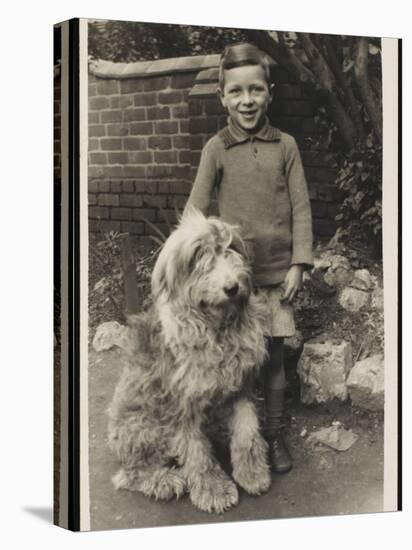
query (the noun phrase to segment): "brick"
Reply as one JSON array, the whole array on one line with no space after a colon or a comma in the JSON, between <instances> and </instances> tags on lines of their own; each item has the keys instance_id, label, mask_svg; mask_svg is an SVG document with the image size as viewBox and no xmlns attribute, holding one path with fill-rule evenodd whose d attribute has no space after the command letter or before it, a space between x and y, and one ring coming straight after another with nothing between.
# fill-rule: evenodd
<instances>
[{"instance_id":1,"label":"brick","mask_svg":"<svg viewBox=\"0 0 412 550\"><path fill-rule=\"evenodd\" d=\"M169 195L169 182L165 181L159 181L158 184L158 192L161 194Z\"/></svg>"},{"instance_id":2,"label":"brick","mask_svg":"<svg viewBox=\"0 0 412 550\"><path fill-rule=\"evenodd\" d=\"M124 152L118 152L114 153L108 153L108 163L111 164L124 164L128 162L128 153Z\"/></svg>"},{"instance_id":3,"label":"brick","mask_svg":"<svg viewBox=\"0 0 412 550\"><path fill-rule=\"evenodd\" d=\"M97 95L97 84L95 83L93 83L88 85L88 93L89 97Z\"/></svg>"},{"instance_id":4,"label":"brick","mask_svg":"<svg viewBox=\"0 0 412 550\"><path fill-rule=\"evenodd\" d=\"M125 194L121 194L119 198L120 202L120 206L131 207L141 207L143 204L143 198L141 195L128 193L123 193Z\"/></svg>"},{"instance_id":5,"label":"brick","mask_svg":"<svg viewBox=\"0 0 412 550\"><path fill-rule=\"evenodd\" d=\"M91 111L95 111L95 110L99 111L103 109L106 109L110 107L110 103L109 98L105 97L94 97L89 99L89 110Z\"/></svg>"},{"instance_id":6,"label":"brick","mask_svg":"<svg viewBox=\"0 0 412 550\"><path fill-rule=\"evenodd\" d=\"M183 105L173 106L172 109L172 116L177 119L186 118L189 116L188 109L188 105L186 104L181 104Z\"/></svg>"},{"instance_id":7,"label":"brick","mask_svg":"<svg viewBox=\"0 0 412 550\"><path fill-rule=\"evenodd\" d=\"M188 104L189 116L198 116L203 115L205 114L204 109L205 102L200 100L190 100Z\"/></svg>"},{"instance_id":8,"label":"brick","mask_svg":"<svg viewBox=\"0 0 412 550\"><path fill-rule=\"evenodd\" d=\"M155 151L154 154L154 161L161 164L163 163L168 164L177 163L177 152L175 151Z\"/></svg>"},{"instance_id":9,"label":"brick","mask_svg":"<svg viewBox=\"0 0 412 550\"><path fill-rule=\"evenodd\" d=\"M142 178L146 176L146 169L144 166L136 165L127 165L123 167L123 173L124 177L133 178Z\"/></svg>"},{"instance_id":10,"label":"brick","mask_svg":"<svg viewBox=\"0 0 412 550\"><path fill-rule=\"evenodd\" d=\"M174 195L169 195L168 198L168 206L169 208L178 209L179 211L183 210L186 204L188 199L188 195L178 195L172 196Z\"/></svg>"},{"instance_id":11,"label":"brick","mask_svg":"<svg viewBox=\"0 0 412 550\"><path fill-rule=\"evenodd\" d=\"M121 165L117 165L113 166L108 166L104 167L104 173L105 177L112 178L122 178L123 176L123 166Z\"/></svg>"},{"instance_id":12,"label":"brick","mask_svg":"<svg viewBox=\"0 0 412 550\"><path fill-rule=\"evenodd\" d=\"M118 182L110 182L110 191L113 193L120 193L122 190L122 185L121 181L116 181Z\"/></svg>"},{"instance_id":13,"label":"brick","mask_svg":"<svg viewBox=\"0 0 412 550\"><path fill-rule=\"evenodd\" d=\"M127 125L121 124L108 124L107 127L107 136L125 136L129 134L129 128Z\"/></svg>"},{"instance_id":14,"label":"brick","mask_svg":"<svg viewBox=\"0 0 412 550\"><path fill-rule=\"evenodd\" d=\"M147 207L164 208L167 206L167 197L164 195L158 195L153 194L149 195L143 195L143 197L139 195L140 199L142 197L143 199L143 206Z\"/></svg>"},{"instance_id":15,"label":"brick","mask_svg":"<svg viewBox=\"0 0 412 550\"><path fill-rule=\"evenodd\" d=\"M315 235L320 236L333 236L337 228L337 223L331 220L325 219L314 219L313 223L314 231Z\"/></svg>"},{"instance_id":16,"label":"brick","mask_svg":"<svg viewBox=\"0 0 412 550\"><path fill-rule=\"evenodd\" d=\"M151 122L132 122L134 123L130 123L130 134L133 135L149 135L153 134L153 123Z\"/></svg>"},{"instance_id":17,"label":"brick","mask_svg":"<svg viewBox=\"0 0 412 550\"><path fill-rule=\"evenodd\" d=\"M133 193L135 190L134 182L132 181L123 181L122 184L122 191L128 193Z\"/></svg>"},{"instance_id":18,"label":"brick","mask_svg":"<svg viewBox=\"0 0 412 550\"><path fill-rule=\"evenodd\" d=\"M142 92L144 88L144 80L140 79L130 79L125 80L121 80L120 83L120 93L123 94L138 92Z\"/></svg>"},{"instance_id":19,"label":"brick","mask_svg":"<svg viewBox=\"0 0 412 550\"><path fill-rule=\"evenodd\" d=\"M156 221L156 214L155 210L151 209L136 209L132 211L132 218L135 220L142 220L146 219L152 222Z\"/></svg>"},{"instance_id":20,"label":"brick","mask_svg":"<svg viewBox=\"0 0 412 550\"><path fill-rule=\"evenodd\" d=\"M142 121L146 120L146 109L144 108L129 108L123 111L123 121L127 122L134 121Z\"/></svg>"},{"instance_id":21,"label":"brick","mask_svg":"<svg viewBox=\"0 0 412 550\"><path fill-rule=\"evenodd\" d=\"M89 125L88 132L89 137L100 137L105 136L105 127L102 125Z\"/></svg>"},{"instance_id":22,"label":"brick","mask_svg":"<svg viewBox=\"0 0 412 550\"><path fill-rule=\"evenodd\" d=\"M171 225L173 226L177 224L178 220L178 213L177 211L173 209L169 209L163 208L158 210L157 215L157 221L162 223L166 223L166 225Z\"/></svg>"},{"instance_id":23,"label":"brick","mask_svg":"<svg viewBox=\"0 0 412 550\"><path fill-rule=\"evenodd\" d=\"M129 137L123 139L123 149L129 151L140 150L146 150L147 148L147 143L145 138L137 137Z\"/></svg>"},{"instance_id":24,"label":"brick","mask_svg":"<svg viewBox=\"0 0 412 550\"><path fill-rule=\"evenodd\" d=\"M100 146L100 144L98 139L97 139L92 138L88 140L88 150L91 151L95 151L99 150Z\"/></svg>"},{"instance_id":25,"label":"brick","mask_svg":"<svg viewBox=\"0 0 412 550\"><path fill-rule=\"evenodd\" d=\"M180 120L179 123L179 129L180 133L184 134L189 133L189 120Z\"/></svg>"},{"instance_id":26,"label":"brick","mask_svg":"<svg viewBox=\"0 0 412 550\"><path fill-rule=\"evenodd\" d=\"M109 215L109 209L96 206L90 206L88 210L88 214L89 218L96 219L108 219Z\"/></svg>"},{"instance_id":27,"label":"brick","mask_svg":"<svg viewBox=\"0 0 412 550\"><path fill-rule=\"evenodd\" d=\"M150 77L144 80L144 91L156 91L163 90L169 87L170 81L170 77L166 76L160 76L162 77L156 76L158 77Z\"/></svg>"},{"instance_id":28,"label":"brick","mask_svg":"<svg viewBox=\"0 0 412 550\"><path fill-rule=\"evenodd\" d=\"M204 143L204 139L203 136L199 135L190 135L189 139L190 143L190 149L193 151L201 151L203 148Z\"/></svg>"},{"instance_id":29,"label":"brick","mask_svg":"<svg viewBox=\"0 0 412 550\"><path fill-rule=\"evenodd\" d=\"M173 176L175 166L173 165L156 165L152 166L147 166L147 177L150 178L163 178L167 177L169 178Z\"/></svg>"},{"instance_id":30,"label":"brick","mask_svg":"<svg viewBox=\"0 0 412 550\"><path fill-rule=\"evenodd\" d=\"M121 231L129 233L133 235L142 235L144 232L144 224L145 223L141 222L122 221L121 224Z\"/></svg>"},{"instance_id":31,"label":"brick","mask_svg":"<svg viewBox=\"0 0 412 550\"><path fill-rule=\"evenodd\" d=\"M99 183L97 180L93 180L89 179L88 185L88 189L89 193L97 193L99 190Z\"/></svg>"},{"instance_id":32,"label":"brick","mask_svg":"<svg viewBox=\"0 0 412 550\"><path fill-rule=\"evenodd\" d=\"M190 145L190 136L184 135L186 136L182 136L178 135L172 138L174 148L179 149L189 149Z\"/></svg>"},{"instance_id":33,"label":"brick","mask_svg":"<svg viewBox=\"0 0 412 550\"><path fill-rule=\"evenodd\" d=\"M201 156L201 152L193 151L191 153L190 151L189 162L192 166L198 166L200 161Z\"/></svg>"},{"instance_id":34,"label":"brick","mask_svg":"<svg viewBox=\"0 0 412 550\"><path fill-rule=\"evenodd\" d=\"M114 194L110 194L108 193L106 194L102 194L98 195L98 199L97 201L99 206L118 206L119 204L119 196Z\"/></svg>"},{"instance_id":35,"label":"brick","mask_svg":"<svg viewBox=\"0 0 412 550\"><path fill-rule=\"evenodd\" d=\"M98 152L99 153L90 153L89 158L90 165L91 164L107 164L107 154Z\"/></svg>"},{"instance_id":36,"label":"brick","mask_svg":"<svg viewBox=\"0 0 412 550\"><path fill-rule=\"evenodd\" d=\"M102 167L100 166L89 166L88 169L88 177L93 178L99 178L104 176L104 171Z\"/></svg>"},{"instance_id":37,"label":"brick","mask_svg":"<svg viewBox=\"0 0 412 550\"><path fill-rule=\"evenodd\" d=\"M113 109L125 109L133 105L134 101L134 99L132 95L121 95L117 96L114 96L110 98L110 107Z\"/></svg>"},{"instance_id":38,"label":"brick","mask_svg":"<svg viewBox=\"0 0 412 550\"><path fill-rule=\"evenodd\" d=\"M157 191L157 183L153 181L148 181L145 180L141 181L136 181L135 184L135 188L137 193L156 193Z\"/></svg>"},{"instance_id":39,"label":"brick","mask_svg":"<svg viewBox=\"0 0 412 550\"><path fill-rule=\"evenodd\" d=\"M174 177L177 179L186 180L190 180L191 178L191 166L189 165L176 165L174 168Z\"/></svg>"},{"instance_id":40,"label":"brick","mask_svg":"<svg viewBox=\"0 0 412 550\"><path fill-rule=\"evenodd\" d=\"M194 154L198 155L198 161L200 158L200 152L198 153L193 153L189 151L179 151L179 162L180 164L184 164L191 163L192 155Z\"/></svg>"},{"instance_id":41,"label":"brick","mask_svg":"<svg viewBox=\"0 0 412 550\"><path fill-rule=\"evenodd\" d=\"M93 219L89 219L88 222L88 228L90 233L98 233L100 230L100 225L99 220Z\"/></svg>"},{"instance_id":42,"label":"brick","mask_svg":"<svg viewBox=\"0 0 412 550\"><path fill-rule=\"evenodd\" d=\"M103 80L97 83L97 90L99 95L108 95L119 94L119 81L117 80Z\"/></svg>"},{"instance_id":43,"label":"brick","mask_svg":"<svg viewBox=\"0 0 412 550\"><path fill-rule=\"evenodd\" d=\"M313 217L318 218L325 218L327 215L327 205L325 202L317 201L313 201L311 204L312 213Z\"/></svg>"},{"instance_id":44,"label":"brick","mask_svg":"<svg viewBox=\"0 0 412 550\"><path fill-rule=\"evenodd\" d=\"M155 225L158 230L159 231L163 234L165 238L169 235L169 229L166 223L156 223ZM147 224L145 224L145 234L148 235L154 235L158 236L158 232L155 231L155 229Z\"/></svg>"},{"instance_id":45,"label":"brick","mask_svg":"<svg viewBox=\"0 0 412 550\"><path fill-rule=\"evenodd\" d=\"M196 74L194 73L179 73L172 76L170 87L173 89L183 89L190 88L194 85Z\"/></svg>"},{"instance_id":46,"label":"brick","mask_svg":"<svg viewBox=\"0 0 412 550\"><path fill-rule=\"evenodd\" d=\"M138 152L132 151L134 152L128 152L128 162L131 164L151 164L153 159L152 156L152 152L150 151L136 151Z\"/></svg>"},{"instance_id":47,"label":"brick","mask_svg":"<svg viewBox=\"0 0 412 550\"><path fill-rule=\"evenodd\" d=\"M189 134L211 134L217 132L217 120L214 118L192 118L189 122Z\"/></svg>"},{"instance_id":48,"label":"brick","mask_svg":"<svg viewBox=\"0 0 412 550\"><path fill-rule=\"evenodd\" d=\"M112 150L110 151L117 150L121 150L122 148L122 139L114 138L102 138L101 141L101 149L107 151Z\"/></svg>"},{"instance_id":49,"label":"brick","mask_svg":"<svg viewBox=\"0 0 412 550\"><path fill-rule=\"evenodd\" d=\"M190 193L191 189L191 183L186 181L175 181L169 183L170 189L170 193L173 194L184 194L188 195Z\"/></svg>"},{"instance_id":50,"label":"brick","mask_svg":"<svg viewBox=\"0 0 412 550\"><path fill-rule=\"evenodd\" d=\"M157 106L155 107L148 107L146 111L147 116L147 120L161 120L170 119L170 107L166 106L161 107Z\"/></svg>"},{"instance_id":51,"label":"brick","mask_svg":"<svg viewBox=\"0 0 412 550\"><path fill-rule=\"evenodd\" d=\"M176 134L178 130L178 125L177 121L157 121L159 122L155 122L155 133L158 134Z\"/></svg>"},{"instance_id":52,"label":"brick","mask_svg":"<svg viewBox=\"0 0 412 550\"><path fill-rule=\"evenodd\" d=\"M121 207L117 208L112 208L111 211L111 219L120 220L130 220L132 215L132 211L131 208L126 208Z\"/></svg>"},{"instance_id":53,"label":"brick","mask_svg":"<svg viewBox=\"0 0 412 550\"><path fill-rule=\"evenodd\" d=\"M101 114L101 122L103 123L116 122L122 122L123 115L123 111L119 109L120 110L103 111Z\"/></svg>"},{"instance_id":54,"label":"brick","mask_svg":"<svg viewBox=\"0 0 412 550\"><path fill-rule=\"evenodd\" d=\"M205 103L205 111L206 115L219 115L225 113L225 111L222 105L218 99L214 100L206 100Z\"/></svg>"},{"instance_id":55,"label":"brick","mask_svg":"<svg viewBox=\"0 0 412 550\"><path fill-rule=\"evenodd\" d=\"M98 124L100 121L100 113L97 111L89 111L88 116L88 121L89 125L92 124Z\"/></svg>"},{"instance_id":56,"label":"brick","mask_svg":"<svg viewBox=\"0 0 412 550\"><path fill-rule=\"evenodd\" d=\"M165 105L163 104L169 105L181 103L184 99L184 95L183 95L182 91L167 91L165 92L159 92L158 97L158 101L159 103Z\"/></svg>"},{"instance_id":57,"label":"brick","mask_svg":"<svg viewBox=\"0 0 412 550\"><path fill-rule=\"evenodd\" d=\"M106 180L101 180L103 181L99 181L99 184L98 189L100 193L108 193L110 190L110 182Z\"/></svg>"},{"instance_id":58,"label":"brick","mask_svg":"<svg viewBox=\"0 0 412 550\"><path fill-rule=\"evenodd\" d=\"M97 205L97 198L96 194L89 193L88 196L88 203L90 206L95 205Z\"/></svg>"},{"instance_id":59,"label":"brick","mask_svg":"<svg viewBox=\"0 0 412 550\"><path fill-rule=\"evenodd\" d=\"M120 221L104 220L100 223L100 230L104 233L108 233L112 231L116 231L116 232L120 231Z\"/></svg>"},{"instance_id":60,"label":"brick","mask_svg":"<svg viewBox=\"0 0 412 550\"><path fill-rule=\"evenodd\" d=\"M153 149L157 149L164 150L171 149L172 143L171 138L166 136L153 136L148 139L148 144L149 148Z\"/></svg>"},{"instance_id":61,"label":"brick","mask_svg":"<svg viewBox=\"0 0 412 550\"><path fill-rule=\"evenodd\" d=\"M150 93L140 93L135 95L134 98L134 104L136 107L141 106L152 106L157 104L157 102L156 93L152 92Z\"/></svg>"},{"instance_id":62,"label":"brick","mask_svg":"<svg viewBox=\"0 0 412 550\"><path fill-rule=\"evenodd\" d=\"M334 185L318 184L317 185L317 198L324 201L329 202L333 202L337 200L339 196L339 192Z\"/></svg>"}]
</instances>

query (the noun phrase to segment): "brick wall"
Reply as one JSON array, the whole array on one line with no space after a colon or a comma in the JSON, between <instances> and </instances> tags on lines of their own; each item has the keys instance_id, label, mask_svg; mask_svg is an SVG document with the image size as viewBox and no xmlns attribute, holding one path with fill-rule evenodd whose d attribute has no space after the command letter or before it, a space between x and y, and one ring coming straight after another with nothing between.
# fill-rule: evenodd
<instances>
[{"instance_id":1,"label":"brick wall","mask_svg":"<svg viewBox=\"0 0 412 550\"><path fill-rule=\"evenodd\" d=\"M166 218L172 225L176 220L176 209L180 210L184 207L194 179L203 145L220 128L226 124L226 116L216 96L218 55L213 55L126 64L117 64L100 61L90 65L89 86L89 210L90 228L91 232L112 230L129 232L144 239L155 232L152 223L167 234ZM339 198L334 185L336 169L331 166L331 154L312 152L308 138L313 138L318 132L314 119L314 103L301 85L293 81L281 67L274 67L275 98L269 115L272 123L295 137L300 147L312 203L315 237L332 236L336 226L334 219L339 206Z\"/></svg>"}]
</instances>

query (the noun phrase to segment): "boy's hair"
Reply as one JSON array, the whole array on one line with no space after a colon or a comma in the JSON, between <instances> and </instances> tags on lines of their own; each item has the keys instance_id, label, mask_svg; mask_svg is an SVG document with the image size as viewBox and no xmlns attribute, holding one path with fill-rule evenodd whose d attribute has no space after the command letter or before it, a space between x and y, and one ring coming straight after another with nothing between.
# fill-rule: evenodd
<instances>
[{"instance_id":1,"label":"boy's hair","mask_svg":"<svg viewBox=\"0 0 412 550\"><path fill-rule=\"evenodd\" d=\"M270 87L270 67L273 62L271 60L266 54L254 45L250 43L236 43L230 45L225 48L221 56L219 67L219 87L223 92L224 84L224 71L234 68L249 65L257 65L262 67L264 71L266 80Z\"/></svg>"}]
</instances>

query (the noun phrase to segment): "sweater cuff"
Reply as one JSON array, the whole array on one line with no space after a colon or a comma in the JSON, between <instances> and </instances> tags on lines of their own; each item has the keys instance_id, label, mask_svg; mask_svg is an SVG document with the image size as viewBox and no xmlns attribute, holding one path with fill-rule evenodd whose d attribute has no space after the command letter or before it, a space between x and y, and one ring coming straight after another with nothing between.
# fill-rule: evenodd
<instances>
[{"instance_id":1,"label":"sweater cuff","mask_svg":"<svg viewBox=\"0 0 412 550\"><path fill-rule=\"evenodd\" d=\"M307 249L306 247L301 245L294 248L291 260L291 265L298 264L304 264L304 269L307 270L313 268L314 262L312 251Z\"/></svg>"}]
</instances>

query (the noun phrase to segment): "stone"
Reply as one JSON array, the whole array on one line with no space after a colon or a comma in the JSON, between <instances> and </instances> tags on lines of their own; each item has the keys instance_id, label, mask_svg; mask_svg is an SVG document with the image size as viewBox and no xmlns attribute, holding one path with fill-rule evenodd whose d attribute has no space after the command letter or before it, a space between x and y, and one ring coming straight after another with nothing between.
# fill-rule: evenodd
<instances>
[{"instance_id":1,"label":"stone","mask_svg":"<svg viewBox=\"0 0 412 550\"><path fill-rule=\"evenodd\" d=\"M364 291L349 287L345 287L341 292L339 296L339 303L346 311L355 312L359 311L363 307L369 302L370 298L370 294Z\"/></svg>"},{"instance_id":2,"label":"stone","mask_svg":"<svg viewBox=\"0 0 412 550\"><path fill-rule=\"evenodd\" d=\"M351 269L351 265L349 261L345 256L339 255L332 255L328 257L331 265L327 271L324 276L324 280L329 286L342 287L347 285L351 281L353 277L353 273Z\"/></svg>"},{"instance_id":3,"label":"stone","mask_svg":"<svg viewBox=\"0 0 412 550\"><path fill-rule=\"evenodd\" d=\"M108 350L115 346L122 348L126 346L128 328L115 321L110 322L105 322L98 326L92 344L95 351L99 352Z\"/></svg>"},{"instance_id":4,"label":"stone","mask_svg":"<svg viewBox=\"0 0 412 550\"><path fill-rule=\"evenodd\" d=\"M359 269L355 271L354 276L350 284L350 287L360 290L364 291L368 291L372 289L373 283L370 272L366 269Z\"/></svg>"},{"instance_id":5,"label":"stone","mask_svg":"<svg viewBox=\"0 0 412 550\"><path fill-rule=\"evenodd\" d=\"M306 440L310 443L320 443L338 451L346 451L358 440L358 436L351 431L353 430L346 430L340 422L335 422L329 427L320 429L310 434Z\"/></svg>"},{"instance_id":6,"label":"stone","mask_svg":"<svg viewBox=\"0 0 412 550\"><path fill-rule=\"evenodd\" d=\"M360 408L368 410L376 411L384 409L384 359L382 354L377 354L357 362L350 372L346 383L349 394L353 404Z\"/></svg>"},{"instance_id":7,"label":"stone","mask_svg":"<svg viewBox=\"0 0 412 550\"><path fill-rule=\"evenodd\" d=\"M327 402L333 399L346 400L348 396L346 381L347 376L352 366L352 354L351 345L344 341L337 345L327 340L325 343L306 343L298 364L297 371L300 379L301 391L301 399L303 403L308 404Z\"/></svg>"},{"instance_id":8,"label":"stone","mask_svg":"<svg viewBox=\"0 0 412 550\"><path fill-rule=\"evenodd\" d=\"M384 307L384 296L383 289L377 286L373 291L371 297L371 304L372 308L378 311L382 311L383 313Z\"/></svg>"}]
</instances>

